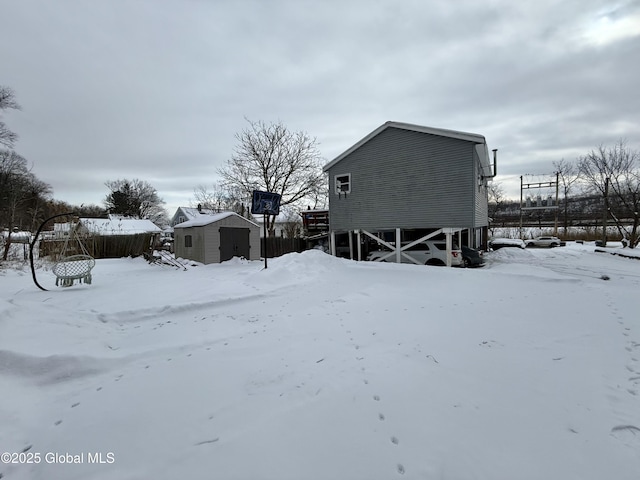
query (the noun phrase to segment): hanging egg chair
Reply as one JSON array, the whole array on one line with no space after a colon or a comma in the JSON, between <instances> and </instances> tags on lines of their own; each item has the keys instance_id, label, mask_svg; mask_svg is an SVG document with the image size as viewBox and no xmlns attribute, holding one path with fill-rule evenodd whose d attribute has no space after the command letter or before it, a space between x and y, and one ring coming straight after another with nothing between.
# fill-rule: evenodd
<instances>
[{"instance_id":1,"label":"hanging egg chair","mask_svg":"<svg viewBox=\"0 0 640 480\"><path fill-rule=\"evenodd\" d=\"M95 264L95 259L89 254L78 233L78 223L71 223L70 231L68 236L65 241L61 255L61 259L54 266L52 270L56 277L56 286L61 286L66 287L71 286L76 282L80 283L91 284L92 280L91 272ZM69 247L69 243L72 238L76 240L82 253L66 256Z\"/></svg>"}]
</instances>

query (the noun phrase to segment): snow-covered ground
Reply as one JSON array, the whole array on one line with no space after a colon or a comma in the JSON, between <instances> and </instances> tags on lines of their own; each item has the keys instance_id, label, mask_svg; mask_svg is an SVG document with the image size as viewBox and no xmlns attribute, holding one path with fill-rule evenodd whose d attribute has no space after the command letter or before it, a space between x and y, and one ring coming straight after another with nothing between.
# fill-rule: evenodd
<instances>
[{"instance_id":1,"label":"snow-covered ground","mask_svg":"<svg viewBox=\"0 0 640 480\"><path fill-rule=\"evenodd\" d=\"M0 476L3 480L48 479L250 479L483 479L638 480L640 472L640 261L593 251L593 245L570 244L565 248L525 250L508 247L485 255L489 263L482 269L455 269L347 261L314 250L270 260L266 271L262 262L232 261L220 265L190 266L187 271L147 264L143 259L98 260L91 285L55 288L52 272L39 268L38 280L51 291L36 289L29 270L0 269L0 452L16 452L2 457Z\"/></svg>"}]
</instances>

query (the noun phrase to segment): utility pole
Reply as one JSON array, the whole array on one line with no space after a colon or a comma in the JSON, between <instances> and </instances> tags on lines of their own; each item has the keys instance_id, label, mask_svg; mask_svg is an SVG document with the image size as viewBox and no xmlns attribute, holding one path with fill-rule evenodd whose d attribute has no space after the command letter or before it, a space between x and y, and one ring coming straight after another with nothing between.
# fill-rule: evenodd
<instances>
[{"instance_id":1,"label":"utility pole","mask_svg":"<svg viewBox=\"0 0 640 480\"><path fill-rule=\"evenodd\" d=\"M519 233L519 238L522 239L523 237L523 211L522 207L523 203L523 176L520 176L520 212Z\"/></svg>"},{"instance_id":2,"label":"utility pole","mask_svg":"<svg viewBox=\"0 0 640 480\"><path fill-rule=\"evenodd\" d=\"M608 219L609 205L608 198L609 182L610 180L608 176L605 180L604 197L603 223L602 242L602 246L605 247L607 242L607 227Z\"/></svg>"},{"instance_id":3,"label":"utility pole","mask_svg":"<svg viewBox=\"0 0 640 480\"><path fill-rule=\"evenodd\" d=\"M559 172L556 172L556 179L555 184L556 188L555 195L555 212L554 231L554 235L558 237L558 225L559 195ZM566 236L566 231L565 234Z\"/></svg>"}]
</instances>

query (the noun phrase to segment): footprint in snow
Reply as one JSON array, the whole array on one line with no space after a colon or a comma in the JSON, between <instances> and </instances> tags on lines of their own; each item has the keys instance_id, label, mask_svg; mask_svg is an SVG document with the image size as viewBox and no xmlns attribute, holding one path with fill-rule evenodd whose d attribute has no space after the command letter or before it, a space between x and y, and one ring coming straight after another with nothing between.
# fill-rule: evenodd
<instances>
[{"instance_id":1,"label":"footprint in snow","mask_svg":"<svg viewBox=\"0 0 640 480\"><path fill-rule=\"evenodd\" d=\"M611 434L620 440L625 442L629 440L636 441L640 440L640 428L634 425L619 425L611 428Z\"/></svg>"}]
</instances>

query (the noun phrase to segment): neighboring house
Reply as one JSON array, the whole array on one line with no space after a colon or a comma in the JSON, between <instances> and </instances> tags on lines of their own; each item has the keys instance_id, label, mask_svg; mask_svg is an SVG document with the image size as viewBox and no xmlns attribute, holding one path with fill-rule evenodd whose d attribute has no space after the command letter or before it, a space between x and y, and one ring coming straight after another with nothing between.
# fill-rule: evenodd
<instances>
[{"instance_id":1,"label":"neighboring house","mask_svg":"<svg viewBox=\"0 0 640 480\"><path fill-rule=\"evenodd\" d=\"M163 230L149 220L134 219L111 214L106 218L79 218L78 234L84 235L125 235L148 234L161 234ZM58 239L63 239L69 236L72 223L54 223L53 238Z\"/></svg>"},{"instance_id":2,"label":"neighboring house","mask_svg":"<svg viewBox=\"0 0 640 480\"><path fill-rule=\"evenodd\" d=\"M456 236L459 243L474 247L486 247L488 216L487 182L495 176L495 152L492 166L485 138L481 135L388 121L323 167L329 178L329 220L333 254L339 253L340 247L350 252L351 258L362 258L361 246L363 234L392 249L404 242L415 243L419 240L441 236ZM358 250L358 256L354 256L354 244Z\"/></svg>"},{"instance_id":3,"label":"neighboring house","mask_svg":"<svg viewBox=\"0 0 640 480\"><path fill-rule=\"evenodd\" d=\"M276 218L274 225L274 230L273 237L283 237L287 236L287 231L290 221L280 219ZM264 236L264 223L262 215L256 215L254 222L260 227L260 237L263 238Z\"/></svg>"},{"instance_id":4,"label":"neighboring house","mask_svg":"<svg viewBox=\"0 0 640 480\"><path fill-rule=\"evenodd\" d=\"M200 205L197 207L178 207L170 222L170 226L174 226L181 223L199 218L205 215L213 215L219 213L211 209L204 208Z\"/></svg>"},{"instance_id":5,"label":"neighboring house","mask_svg":"<svg viewBox=\"0 0 640 480\"><path fill-rule=\"evenodd\" d=\"M202 215L198 218L181 223L174 226L174 250L176 258L183 258L197 261L204 264L219 263L230 259L235 256L253 260L260 260L260 227L255 223L233 212L224 212L210 215Z\"/></svg>"},{"instance_id":6,"label":"neighboring house","mask_svg":"<svg viewBox=\"0 0 640 480\"><path fill-rule=\"evenodd\" d=\"M79 223L79 227L80 233L87 233L97 235L125 235L148 234L162 234L162 229L156 225L151 221L147 219L136 219L110 214L107 219L95 218L80 218Z\"/></svg>"},{"instance_id":7,"label":"neighboring house","mask_svg":"<svg viewBox=\"0 0 640 480\"><path fill-rule=\"evenodd\" d=\"M135 219L112 214L105 218L80 218L77 223L55 223L52 234L43 235L44 244L39 252L42 256L59 254L60 252L75 253L83 253L79 249L85 248L88 253L96 258L116 258L143 255L158 245L163 231L151 221L146 219ZM72 224L76 229L72 236Z\"/></svg>"}]
</instances>

